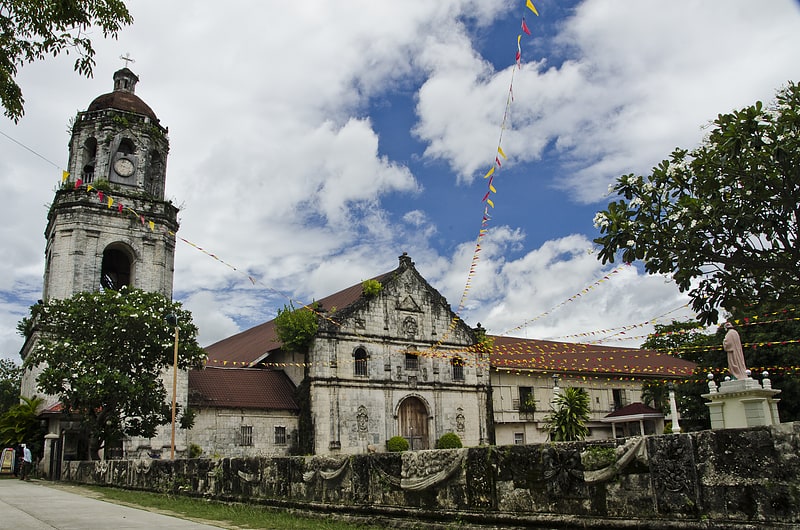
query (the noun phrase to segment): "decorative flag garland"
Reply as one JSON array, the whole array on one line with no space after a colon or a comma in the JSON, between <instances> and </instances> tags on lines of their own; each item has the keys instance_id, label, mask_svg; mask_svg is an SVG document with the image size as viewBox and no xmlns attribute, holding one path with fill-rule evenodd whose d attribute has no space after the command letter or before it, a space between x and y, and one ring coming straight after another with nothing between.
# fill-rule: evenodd
<instances>
[{"instance_id":1,"label":"decorative flag garland","mask_svg":"<svg viewBox=\"0 0 800 530\"><path fill-rule=\"evenodd\" d=\"M683 369L656 367L636 368L625 361L635 359L645 359L659 354L637 353L629 348L606 349L602 352L593 351L590 343L549 343L532 345L521 339L520 343L499 345L492 348L495 368L518 372L527 371L538 373L549 372L563 374L570 372L590 374L600 372L603 378L611 380L637 380L636 373L643 375L658 372L674 373L679 378L687 375ZM419 356L452 360L458 356L462 366L489 368L489 363L481 344L469 348L457 349L421 351L417 352ZM87 193L95 192L99 202L120 214L129 213L151 232L156 232L156 222L147 219L131 207L127 207L118 199L88 184L84 188ZM217 255L161 226L159 232L171 235L235 271L240 272L237 268L221 259ZM733 321L741 327L800 320L800 317L766 320L756 315ZM800 343L800 339L742 344L749 348L777 346ZM617 269L558 306L558 307L576 299L615 274ZM206 363L227 366L251 366L251 363L224 360L208 359ZM793 375L800 371L800 367L773 367L764 368L771 372L779 372ZM258 363L263 366L286 367L308 367L307 363ZM721 346L675 348L678 351L701 350L720 350ZM302 304L307 308L338 326L342 324L332 318L314 310L310 305ZM797 310L789 308L762 316L786 315ZM558 358L558 354L571 354L584 353L580 358ZM710 370L722 372L724 370L699 368L694 373L704 373ZM78 179L72 189L83 189L83 182ZM615 371L625 372L631 376L612 376ZM266 286L271 291L295 302L286 295ZM261 284L254 277L247 275L252 284ZM609 360L613 361L619 356L619 364L608 364ZM601 360L606 364L601 368L597 367L596 363ZM591 375L575 376L586 381ZM368 343L376 342L366 337L360 337ZM459 321L457 315L452 322ZM67 180L70 173L65 172ZM520 358L524 355L534 357ZM755 369L760 372L762 368Z\"/></svg>"},{"instance_id":2,"label":"decorative flag garland","mask_svg":"<svg viewBox=\"0 0 800 530\"><path fill-rule=\"evenodd\" d=\"M533 322L550 314L559 308L571 302L576 300L589 292L601 284L611 279L613 275L617 274L625 267L629 266L629 264L624 264L619 266L603 277L574 295L539 315L531 319L527 320L521 324L500 334L503 335L507 335L513 332L518 331L526 327Z\"/></svg>"},{"instance_id":3,"label":"decorative flag garland","mask_svg":"<svg viewBox=\"0 0 800 530\"><path fill-rule=\"evenodd\" d=\"M481 250L481 241L488 231L488 224L491 219L489 208L494 208L495 204L490 195L497 193L497 189L494 185L495 171L502 167L501 158L507 161L507 156L502 148L503 132L506 128L513 96L513 83L516 70L521 68L521 33L517 37L517 50L515 58L515 67L513 68L504 113L501 123L499 137L492 167L486 173L483 178L487 181L487 189L481 201L485 204L472 258L464 288L458 305L447 331L440 340L430 350L435 350L446 340L455 329L460 319L459 315L464 309L478 263ZM532 11L538 17L540 15L531 0L526 0L526 7ZM523 33L530 35L531 33L523 15L521 25Z\"/></svg>"}]
</instances>

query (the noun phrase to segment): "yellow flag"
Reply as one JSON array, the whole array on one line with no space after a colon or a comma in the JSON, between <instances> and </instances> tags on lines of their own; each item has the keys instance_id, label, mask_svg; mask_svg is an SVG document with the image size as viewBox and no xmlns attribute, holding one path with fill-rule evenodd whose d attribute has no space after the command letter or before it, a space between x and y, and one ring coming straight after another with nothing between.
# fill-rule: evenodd
<instances>
[{"instance_id":1,"label":"yellow flag","mask_svg":"<svg viewBox=\"0 0 800 530\"><path fill-rule=\"evenodd\" d=\"M496 188L492 185L490 183L489 187L490 191L494 192L492 193L497 193Z\"/></svg>"},{"instance_id":2,"label":"yellow flag","mask_svg":"<svg viewBox=\"0 0 800 530\"><path fill-rule=\"evenodd\" d=\"M492 174L493 176L494 170L495 172L495 167L494 166L485 174L484 179L489 178Z\"/></svg>"},{"instance_id":3,"label":"yellow flag","mask_svg":"<svg viewBox=\"0 0 800 530\"><path fill-rule=\"evenodd\" d=\"M500 155L505 159L507 160L507 157L500 146L498 146L497 150Z\"/></svg>"},{"instance_id":4,"label":"yellow flag","mask_svg":"<svg viewBox=\"0 0 800 530\"><path fill-rule=\"evenodd\" d=\"M113 205L113 201L114 202L112 197L108 197L107 206L109 209Z\"/></svg>"},{"instance_id":5,"label":"yellow flag","mask_svg":"<svg viewBox=\"0 0 800 530\"><path fill-rule=\"evenodd\" d=\"M491 199L487 199L486 202L493 208L494 208L494 204L492 200Z\"/></svg>"},{"instance_id":6,"label":"yellow flag","mask_svg":"<svg viewBox=\"0 0 800 530\"><path fill-rule=\"evenodd\" d=\"M154 231L154 227L155 223L153 221L149 221L149 227L151 231Z\"/></svg>"},{"instance_id":7,"label":"yellow flag","mask_svg":"<svg viewBox=\"0 0 800 530\"><path fill-rule=\"evenodd\" d=\"M526 5L526 6L538 16L539 16L539 14L536 8L532 2L531 0L527 0Z\"/></svg>"},{"instance_id":8,"label":"yellow flag","mask_svg":"<svg viewBox=\"0 0 800 530\"><path fill-rule=\"evenodd\" d=\"M66 182L70 175L68 171L64 170L62 172L62 182Z\"/></svg>"},{"instance_id":9,"label":"yellow flag","mask_svg":"<svg viewBox=\"0 0 800 530\"><path fill-rule=\"evenodd\" d=\"M93 186L89 185L87 185L87 192L90 192L93 188L94 190Z\"/></svg>"}]
</instances>

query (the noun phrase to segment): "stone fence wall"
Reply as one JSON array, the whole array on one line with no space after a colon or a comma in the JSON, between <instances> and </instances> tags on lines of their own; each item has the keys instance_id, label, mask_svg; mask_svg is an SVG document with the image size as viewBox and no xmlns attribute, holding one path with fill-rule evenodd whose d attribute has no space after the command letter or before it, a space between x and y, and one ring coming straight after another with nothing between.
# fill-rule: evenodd
<instances>
[{"instance_id":1,"label":"stone fence wall","mask_svg":"<svg viewBox=\"0 0 800 530\"><path fill-rule=\"evenodd\" d=\"M652 436L596 442L505 446L340 456L125 461L71 462L64 467L62 480L182 494L292 508L375 517L403 517L417 520L547 528L703 528L800 528L800 422L767 427Z\"/></svg>"}]
</instances>

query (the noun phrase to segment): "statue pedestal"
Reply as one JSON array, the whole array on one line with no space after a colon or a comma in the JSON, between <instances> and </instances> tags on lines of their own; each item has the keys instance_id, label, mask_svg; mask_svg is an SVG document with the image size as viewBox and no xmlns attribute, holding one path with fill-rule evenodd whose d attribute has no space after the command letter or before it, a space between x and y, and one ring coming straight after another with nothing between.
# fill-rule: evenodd
<instances>
[{"instance_id":1,"label":"statue pedestal","mask_svg":"<svg viewBox=\"0 0 800 530\"><path fill-rule=\"evenodd\" d=\"M776 425L780 424L777 405L780 400L773 397L782 391L772 389L770 380L765 378L762 385L757 380L749 379L724 381L717 387L713 381L709 382L709 393L701 396L711 401L705 405L709 407L712 429L744 428L749 427Z\"/></svg>"}]
</instances>

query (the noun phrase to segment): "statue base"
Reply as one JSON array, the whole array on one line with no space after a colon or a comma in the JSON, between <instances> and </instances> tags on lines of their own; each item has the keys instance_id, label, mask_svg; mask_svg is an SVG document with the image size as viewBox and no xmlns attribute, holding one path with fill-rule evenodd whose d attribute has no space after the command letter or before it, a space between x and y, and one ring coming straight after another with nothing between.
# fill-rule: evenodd
<instances>
[{"instance_id":1,"label":"statue base","mask_svg":"<svg viewBox=\"0 0 800 530\"><path fill-rule=\"evenodd\" d=\"M765 377L762 384L753 379L735 380L724 381L717 387L713 381L709 382L709 393L701 396L711 401L705 405L709 407L712 430L776 425L780 424L777 405L780 400L773 398L782 391L772 389L770 380Z\"/></svg>"}]
</instances>

